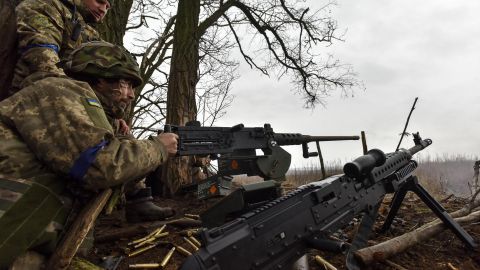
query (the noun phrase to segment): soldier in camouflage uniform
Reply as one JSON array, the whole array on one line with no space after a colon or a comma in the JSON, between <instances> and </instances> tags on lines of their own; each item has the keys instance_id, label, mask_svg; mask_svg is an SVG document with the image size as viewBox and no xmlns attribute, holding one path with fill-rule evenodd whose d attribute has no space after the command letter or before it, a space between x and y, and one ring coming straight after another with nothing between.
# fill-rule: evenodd
<instances>
[{"instance_id":1,"label":"soldier in camouflage uniform","mask_svg":"<svg viewBox=\"0 0 480 270\"><path fill-rule=\"evenodd\" d=\"M167 133L144 140L115 136L109 119L120 116L133 98L133 87L141 83L136 62L122 47L103 42L90 42L74 51L65 68L66 73L78 79L77 81L61 75L40 80L0 103L0 209L0 269L9 265L15 257L27 250L37 248L44 252L51 251L70 211L71 204L76 198L73 194L92 195L102 189L121 185L125 183L139 180L162 164L168 157L176 153L178 135ZM174 214L171 209L163 209L164 218Z\"/></svg>"},{"instance_id":2,"label":"soldier in camouflage uniform","mask_svg":"<svg viewBox=\"0 0 480 270\"><path fill-rule=\"evenodd\" d=\"M98 23L103 19L113 0L24 0L16 7L17 19L17 30L19 54L19 58L16 64L12 84L11 95L34 81L51 75L51 73L58 74L64 74L63 70L56 65L81 44L89 41L100 40L99 33L88 23Z\"/></svg>"}]
</instances>

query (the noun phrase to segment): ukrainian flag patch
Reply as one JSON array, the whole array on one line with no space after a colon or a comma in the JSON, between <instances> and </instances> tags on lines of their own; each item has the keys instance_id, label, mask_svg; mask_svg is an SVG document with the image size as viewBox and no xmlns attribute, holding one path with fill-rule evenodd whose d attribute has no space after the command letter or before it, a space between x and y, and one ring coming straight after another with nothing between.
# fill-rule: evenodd
<instances>
[{"instance_id":1,"label":"ukrainian flag patch","mask_svg":"<svg viewBox=\"0 0 480 270\"><path fill-rule=\"evenodd\" d=\"M99 107L97 108L102 108L102 107L99 101L93 98L86 98L87 103L92 106Z\"/></svg>"}]
</instances>

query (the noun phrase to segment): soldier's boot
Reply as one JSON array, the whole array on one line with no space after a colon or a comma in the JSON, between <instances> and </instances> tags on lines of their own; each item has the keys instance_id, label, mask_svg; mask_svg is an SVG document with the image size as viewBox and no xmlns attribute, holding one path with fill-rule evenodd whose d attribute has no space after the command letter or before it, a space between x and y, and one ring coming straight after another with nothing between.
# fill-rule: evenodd
<instances>
[{"instance_id":1,"label":"soldier's boot","mask_svg":"<svg viewBox=\"0 0 480 270\"><path fill-rule=\"evenodd\" d=\"M127 201L125 211L125 215L128 222L132 223L163 220L167 218L175 215L175 211L169 207L161 207L155 204L151 195L151 188L144 188L137 191L132 195L127 196Z\"/></svg>"}]
</instances>

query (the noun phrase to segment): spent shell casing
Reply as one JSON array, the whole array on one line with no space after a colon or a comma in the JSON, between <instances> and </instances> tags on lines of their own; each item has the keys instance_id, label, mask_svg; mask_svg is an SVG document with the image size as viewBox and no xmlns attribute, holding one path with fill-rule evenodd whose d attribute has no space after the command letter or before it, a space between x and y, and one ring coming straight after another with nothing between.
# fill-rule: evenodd
<instances>
[{"instance_id":1,"label":"spent shell casing","mask_svg":"<svg viewBox=\"0 0 480 270\"><path fill-rule=\"evenodd\" d=\"M166 225L163 225L163 226L154 230L146 236L143 237L132 241L133 242L130 242L126 245L134 245L145 241L159 234L165 229Z\"/></svg>"},{"instance_id":2,"label":"spent shell casing","mask_svg":"<svg viewBox=\"0 0 480 270\"><path fill-rule=\"evenodd\" d=\"M184 241L188 243L195 251L198 251L199 249L195 244L191 242L188 238L184 237L183 236Z\"/></svg>"},{"instance_id":3,"label":"spent shell casing","mask_svg":"<svg viewBox=\"0 0 480 270\"><path fill-rule=\"evenodd\" d=\"M200 233L200 229L190 229L188 230L184 230L179 232L180 235L185 236L193 236L191 235L195 236L199 234Z\"/></svg>"},{"instance_id":4,"label":"spent shell casing","mask_svg":"<svg viewBox=\"0 0 480 270\"><path fill-rule=\"evenodd\" d=\"M175 246L171 248L160 264L160 267L164 268L165 267L172 256L176 248Z\"/></svg>"},{"instance_id":5,"label":"spent shell casing","mask_svg":"<svg viewBox=\"0 0 480 270\"><path fill-rule=\"evenodd\" d=\"M128 254L128 257L132 257L142 253L156 246L156 244L152 244L152 245L147 246L134 251Z\"/></svg>"},{"instance_id":6,"label":"spent shell casing","mask_svg":"<svg viewBox=\"0 0 480 270\"><path fill-rule=\"evenodd\" d=\"M193 243L198 247L200 248L201 246L201 244L199 240L197 240L194 236L190 236L187 238L193 242L191 243Z\"/></svg>"},{"instance_id":7,"label":"spent shell casing","mask_svg":"<svg viewBox=\"0 0 480 270\"><path fill-rule=\"evenodd\" d=\"M176 246L176 250L183 255L188 256L192 255L192 253L186 249L181 246L177 245Z\"/></svg>"},{"instance_id":8,"label":"spent shell casing","mask_svg":"<svg viewBox=\"0 0 480 270\"><path fill-rule=\"evenodd\" d=\"M146 236L141 238L140 238L132 241L127 244L128 245L134 245L144 241L148 239L148 237Z\"/></svg>"},{"instance_id":9,"label":"spent shell casing","mask_svg":"<svg viewBox=\"0 0 480 270\"><path fill-rule=\"evenodd\" d=\"M169 232L165 232L158 234L154 236L154 239L156 239L170 235L169 234Z\"/></svg>"},{"instance_id":10,"label":"spent shell casing","mask_svg":"<svg viewBox=\"0 0 480 270\"><path fill-rule=\"evenodd\" d=\"M153 242L157 239L166 236L170 235L169 234L168 232L164 232L157 235L152 236L152 237L147 239L142 242L139 243L134 246L134 248L138 248L145 245Z\"/></svg>"},{"instance_id":11,"label":"spent shell casing","mask_svg":"<svg viewBox=\"0 0 480 270\"><path fill-rule=\"evenodd\" d=\"M195 214L184 214L184 216L189 218L198 219L196 220L200 219L200 216Z\"/></svg>"},{"instance_id":12,"label":"spent shell casing","mask_svg":"<svg viewBox=\"0 0 480 270\"><path fill-rule=\"evenodd\" d=\"M162 233L162 231L166 228L166 224L161 227L162 228L157 229L157 231L152 236L156 237L158 235Z\"/></svg>"},{"instance_id":13,"label":"spent shell casing","mask_svg":"<svg viewBox=\"0 0 480 270\"><path fill-rule=\"evenodd\" d=\"M156 238L152 237L152 238L147 239L142 242L138 243L139 244L134 245L134 248L138 248L145 245L152 243L154 241L155 241Z\"/></svg>"},{"instance_id":14,"label":"spent shell casing","mask_svg":"<svg viewBox=\"0 0 480 270\"><path fill-rule=\"evenodd\" d=\"M143 264L131 264L130 263L129 268L136 269L143 269L148 268L146 269L155 268L159 268L160 266L160 264L156 263L145 263Z\"/></svg>"}]
</instances>

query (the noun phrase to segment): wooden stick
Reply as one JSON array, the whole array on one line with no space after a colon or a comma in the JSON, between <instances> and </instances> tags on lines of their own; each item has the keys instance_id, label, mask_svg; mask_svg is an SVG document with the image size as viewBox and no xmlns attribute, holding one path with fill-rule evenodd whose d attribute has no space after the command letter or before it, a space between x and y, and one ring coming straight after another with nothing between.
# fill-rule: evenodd
<instances>
[{"instance_id":1,"label":"wooden stick","mask_svg":"<svg viewBox=\"0 0 480 270\"><path fill-rule=\"evenodd\" d=\"M362 143L363 153L365 156L368 151L366 139L365 132L363 131L361 131L361 137Z\"/></svg>"},{"instance_id":2,"label":"wooden stick","mask_svg":"<svg viewBox=\"0 0 480 270\"><path fill-rule=\"evenodd\" d=\"M111 215L114 209L122 195L123 191L123 186L119 187L116 187L114 188L111 196L106 205L105 209L105 213L107 216Z\"/></svg>"},{"instance_id":3,"label":"wooden stick","mask_svg":"<svg viewBox=\"0 0 480 270\"><path fill-rule=\"evenodd\" d=\"M368 265L375 261L383 261L390 257L403 251L417 243L424 241L433 237L446 229L446 226L437 219L413 231L391 239L373 246L361 249L355 252L354 256L365 265ZM476 211L466 216L453 219L460 225L480 220L480 211ZM455 212L451 216L453 217Z\"/></svg>"},{"instance_id":4,"label":"wooden stick","mask_svg":"<svg viewBox=\"0 0 480 270\"><path fill-rule=\"evenodd\" d=\"M68 230L62 241L57 247L50 259L46 269L66 269L82 243L85 237L92 227L96 219L104 207L112 193L112 189L105 189L95 197L86 205L83 208L76 218L72 225Z\"/></svg>"}]
</instances>

